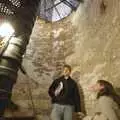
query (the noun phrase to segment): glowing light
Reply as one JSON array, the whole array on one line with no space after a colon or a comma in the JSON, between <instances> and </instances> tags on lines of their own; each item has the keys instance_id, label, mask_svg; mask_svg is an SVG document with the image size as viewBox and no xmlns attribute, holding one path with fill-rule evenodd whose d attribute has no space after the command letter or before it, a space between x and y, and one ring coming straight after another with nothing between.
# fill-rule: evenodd
<instances>
[{"instance_id":1,"label":"glowing light","mask_svg":"<svg viewBox=\"0 0 120 120\"><path fill-rule=\"evenodd\" d=\"M11 24L7 23L3 23L0 27L0 36L3 37L9 37L10 36L15 32L13 26L12 28Z\"/></svg>"}]
</instances>

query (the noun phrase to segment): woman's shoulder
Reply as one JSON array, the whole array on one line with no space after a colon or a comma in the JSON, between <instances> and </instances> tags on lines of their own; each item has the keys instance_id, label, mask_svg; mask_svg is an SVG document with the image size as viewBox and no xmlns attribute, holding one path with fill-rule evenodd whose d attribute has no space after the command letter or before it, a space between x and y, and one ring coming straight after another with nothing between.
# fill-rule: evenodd
<instances>
[{"instance_id":1,"label":"woman's shoulder","mask_svg":"<svg viewBox=\"0 0 120 120\"><path fill-rule=\"evenodd\" d=\"M106 105L104 106L108 105L112 105L114 102L114 101L111 97L107 96L101 96L98 100L99 104L102 105Z\"/></svg>"},{"instance_id":2,"label":"woman's shoulder","mask_svg":"<svg viewBox=\"0 0 120 120\"><path fill-rule=\"evenodd\" d=\"M98 99L111 99L111 97L107 96L103 95L105 96L102 96Z\"/></svg>"},{"instance_id":3,"label":"woman's shoulder","mask_svg":"<svg viewBox=\"0 0 120 120\"><path fill-rule=\"evenodd\" d=\"M98 101L99 101L100 106L101 105L105 105L106 106L107 105L116 107L117 106L118 106L116 103L111 97L107 96L101 96Z\"/></svg>"},{"instance_id":4,"label":"woman's shoulder","mask_svg":"<svg viewBox=\"0 0 120 120\"><path fill-rule=\"evenodd\" d=\"M102 101L106 101L109 102L110 100L110 102L114 100L109 96L101 96L99 99L99 101L104 102Z\"/></svg>"}]
</instances>

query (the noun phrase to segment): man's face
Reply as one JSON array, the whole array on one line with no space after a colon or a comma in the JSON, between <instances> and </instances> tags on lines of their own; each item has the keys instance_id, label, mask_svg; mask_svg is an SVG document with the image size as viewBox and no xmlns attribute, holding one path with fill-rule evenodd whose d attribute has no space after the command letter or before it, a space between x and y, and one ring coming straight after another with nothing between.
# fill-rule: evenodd
<instances>
[{"instance_id":1,"label":"man's face","mask_svg":"<svg viewBox=\"0 0 120 120\"><path fill-rule=\"evenodd\" d=\"M68 69L70 68L64 67L63 74L65 76L70 76L71 71Z\"/></svg>"}]
</instances>

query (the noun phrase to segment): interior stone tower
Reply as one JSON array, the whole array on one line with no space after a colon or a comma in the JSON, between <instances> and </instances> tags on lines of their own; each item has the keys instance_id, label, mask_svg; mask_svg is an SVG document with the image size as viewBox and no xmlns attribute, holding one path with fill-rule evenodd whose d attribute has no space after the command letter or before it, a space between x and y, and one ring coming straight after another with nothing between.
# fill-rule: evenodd
<instances>
[{"instance_id":1,"label":"interior stone tower","mask_svg":"<svg viewBox=\"0 0 120 120\"><path fill-rule=\"evenodd\" d=\"M88 114L92 114L92 109L91 109L95 102L95 95L90 92L87 88L94 83L99 79L104 79L112 82L116 88L120 88L120 54L120 33L119 35L120 27L120 0L84 0L84 2L80 4L77 10L68 17L60 21L55 23L45 22L44 20L38 19L36 21L26 53L24 57L23 64L26 70L28 75L24 76L20 71L19 74L18 81L15 86L13 92L13 96L12 98L21 108L33 110L38 120L50 120L49 115L51 107L50 99L47 92L49 86L53 80L57 76L59 76L61 68L64 63L69 63L72 67L72 74L73 78L77 81L83 91L84 98L83 98L85 105L85 109Z\"/></svg>"}]
</instances>

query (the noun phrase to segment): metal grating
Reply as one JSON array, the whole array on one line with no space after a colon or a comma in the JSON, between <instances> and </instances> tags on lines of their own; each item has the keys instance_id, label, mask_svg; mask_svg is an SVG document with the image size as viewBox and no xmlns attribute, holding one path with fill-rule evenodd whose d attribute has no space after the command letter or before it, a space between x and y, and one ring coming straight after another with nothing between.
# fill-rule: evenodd
<instances>
[{"instance_id":1,"label":"metal grating","mask_svg":"<svg viewBox=\"0 0 120 120\"><path fill-rule=\"evenodd\" d=\"M12 2L13 5L19 7L21 6L21 4L20 0L10 0L8 1Z\"/></svg>"},{"instance_id":2,"label":"metal grating","mask_svg":"<svg viewBox=\"0 0 120 120\"><path fill-rule=\"evenodd\" d=\"M11 15L15 14L16 8L17 10L20 6L21 8L22 3L21 5L21 0L0 0L0 15Z\"/></svg>"},{"instance_id":3,"label":"metal grating","mask_svg":"<svg viewBox=\"0 0 120 120\"><path fill-rule=\"evenodd\" d=\"M31 31L35 21L36 15L36 14L40 0L0 0L0 22L2 17L4 21L5 20L9 21L12 24L15 29L16 35L25 34L29 34L27 33L31 34Z\"/></svg>"}]
</instances>

